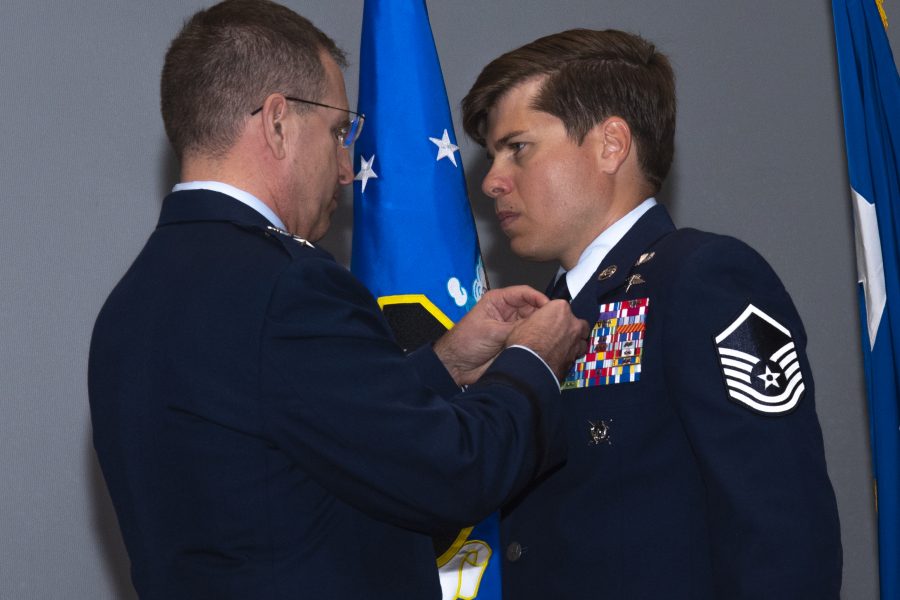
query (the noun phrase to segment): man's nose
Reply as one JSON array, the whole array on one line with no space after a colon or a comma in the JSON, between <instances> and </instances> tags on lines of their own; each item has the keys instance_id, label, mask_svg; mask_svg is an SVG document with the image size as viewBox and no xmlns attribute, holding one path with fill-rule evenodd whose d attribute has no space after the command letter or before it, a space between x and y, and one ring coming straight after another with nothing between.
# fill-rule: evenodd
<instances>
[{"instance_id":1,"label":"man's nose","mask_svg":"<svg viewBox=\"0 0 900 600\"><path fill-rule=\"evenodd\" d=\"M492 166L482 182L482 190L484 194L493 199L499 198L509 192L510 186L508 178L499 173L496 166Z\"/></svg>"}]
</instances>

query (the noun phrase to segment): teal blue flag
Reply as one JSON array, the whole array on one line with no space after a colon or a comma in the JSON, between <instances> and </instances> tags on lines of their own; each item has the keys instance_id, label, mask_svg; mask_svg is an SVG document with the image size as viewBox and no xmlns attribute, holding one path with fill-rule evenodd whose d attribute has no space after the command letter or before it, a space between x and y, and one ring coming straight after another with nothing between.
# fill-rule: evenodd
<instances>
[{"instance_id":1,"label":"teal blue flag","mask_svg":"<svg viewBox=\"0 0 900 600\"><path fill-rule=\"evenodd\" d=\"M900 599L900 423L898 405L900 401L900 84L900 82L885 30L886 24L875 0L832 0L849 176L855 216L864 362L868 396L878 524L881 599Z\"/></svg>"},{"instance_id":2,"label":"teal blue flag","mask_svg":"<svg viewBox=\"0 0 900 600\"><path fill-rule=\"evenodd\" d=\"M355 144L354 221L352 271L376 296L401 346L408 351L433 340L460 319L484 293L486 282L442 74L432 35L424 0L366 0L363 19L358 107L366 116L366 131ZM495 516L457 536L435 542L444 600L476 597L480 600L500 599L499 516Z\"/></svg>"}]
</instances>

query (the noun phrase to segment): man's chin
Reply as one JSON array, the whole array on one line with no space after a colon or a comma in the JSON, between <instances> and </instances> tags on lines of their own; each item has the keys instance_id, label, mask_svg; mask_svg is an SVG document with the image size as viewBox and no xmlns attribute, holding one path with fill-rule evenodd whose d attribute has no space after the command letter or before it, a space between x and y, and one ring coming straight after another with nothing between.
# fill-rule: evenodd
<instances>
[{"instance_id":1,"label":"man's chin","mask_svg":"<svg viewBox=\"0 0 900 600\"><path fill-rule=\"evenodd\" d=\"M522 243L521 240L511 239L509 247L512 253L519 259L531 262L548 262L557 260L554 256L550 256L547 252L541 252L541 248L535 248Z\"/></svg>"},{"instance_id":2,"label":"man's chin","mask_svg":"<svg viewBox=\"0 0 900 600\"><path fill-rule=\"evenodd\" d=\"M525 251L518 251L511 246L511 250L514 255L519 259L526 261L533 262L542 262L547 259L543 259L531 252Z\"/></svg>"}]
</instances>

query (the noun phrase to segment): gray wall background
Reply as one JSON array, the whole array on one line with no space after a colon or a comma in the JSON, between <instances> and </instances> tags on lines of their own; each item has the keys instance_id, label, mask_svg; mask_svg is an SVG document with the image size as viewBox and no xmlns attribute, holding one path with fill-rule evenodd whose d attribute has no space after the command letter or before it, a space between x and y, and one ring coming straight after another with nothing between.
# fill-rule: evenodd
<instances>
[{"instance_id":1,"label":"gray wall background","mask_svg":"<svg viewBox=\"0 0 900 600\"><path fill-rule=\"evenodd\" d=\"M2 405L0 416L0 599L132 599L127 560L91 445L86 384L87 351L93 321L102 303L154 227L162 196L177 181L177 165L168 149L158 111L158 76L166 46L185 18L206 2L83 0L79 2L4 0L0 5L0 175L3 199L0 244L0 377ZM431 21L459 134L459 102L486 60L539 36L572 27L619 28L641 33L669 54L677 71L680 106L675 166L663 194L678 223L735 235L759 249L782 276L805 322L828 461L840 508L844 549L844 599L877 597L877 559L867 419L861 365L851 214L829 2L685 0L678 2L627 0L515 0L430 2ZM490 278L494 286L525 282L542 287L554 268L548 265L523 266L510 255L478 186L485 169L481 148L459 138ZM285 1L338 40L357 64L362 10L361 0ZM351 210L349 192L325 243L345 264L349 261ZM888 32L899 49L900 7L887 3L896 23ZM346 72L351 103L356 93L357 70L354 65Z\"/></svg>"}]
</instances>

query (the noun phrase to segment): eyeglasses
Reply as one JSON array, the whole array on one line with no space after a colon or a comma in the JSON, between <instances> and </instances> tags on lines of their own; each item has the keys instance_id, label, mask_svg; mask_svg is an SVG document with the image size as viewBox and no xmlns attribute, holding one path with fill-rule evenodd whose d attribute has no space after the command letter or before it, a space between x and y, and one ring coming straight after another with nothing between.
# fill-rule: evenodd
<instances>
[{"instance_id":1,"label":"eyeglasses","mask_svg":"<svg viewBox=\"0 0 900 600\"><path fill-rule=\"evenodd\" d=\"M336 138L342 147L347 148L352 145L361 133L364 123L365 115L350 110L332 106L313 101L286 96L285 100L296 102L303 103L336 110L348 113L352 117L349 123L339 128L335 132ZM250 113L252 117L261 111L263 107L260 107Z\"/></svg>"}]
</instances>

